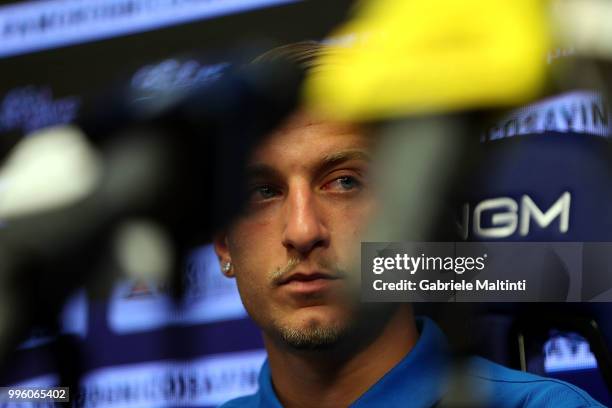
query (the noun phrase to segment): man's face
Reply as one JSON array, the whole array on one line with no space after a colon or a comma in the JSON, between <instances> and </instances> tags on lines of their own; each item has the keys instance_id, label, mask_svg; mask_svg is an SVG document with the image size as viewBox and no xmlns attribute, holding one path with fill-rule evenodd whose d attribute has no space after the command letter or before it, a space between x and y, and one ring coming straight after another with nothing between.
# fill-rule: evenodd
<instances>
[{"instance_id":1,"label":"man's face","mask_svg":"<svg viewBox=\"0 0 612 408\"><path fill-rule=\"evenodd\" d=\"M249 200L245 212L234 222L225 235L216 240L217 253L223 261L231 261L232 267L230 273L236 277L240 294L246 309L267 335L283 340L294 347L309 348L333 344L355 321L359 301L351 294L347 270L357 259L361 233L374 208L375 202L369 183L369 159L372 153L372 140L354 127L343 124L319 121L304 113L293 115L283 127L268 138L254 151L248 169Z\"/></svg>"}]
</instances>

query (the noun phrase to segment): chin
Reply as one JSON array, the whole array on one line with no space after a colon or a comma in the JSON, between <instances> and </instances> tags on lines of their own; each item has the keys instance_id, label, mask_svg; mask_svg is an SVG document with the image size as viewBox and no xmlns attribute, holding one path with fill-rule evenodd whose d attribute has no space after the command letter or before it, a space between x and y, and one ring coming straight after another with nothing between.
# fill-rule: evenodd
<instances>
[{"instance_id":1,"label":"chin","mask_svg":"<svg viewBox=\"0 0 612 408\"><path fill-rule=\"evenodd\" d=\"M300 326L306 329L311 327L338 326L346 326L353 316L346 309L343 309L336 306L322 305L303 308L296 310L289 319L291 323L296 326Z\"/></svg>"},{"instance_id":2,"label":"chin","mask_svg":"<svg viewBox=\"0 0 612 408\"><path fill-rule=\"evenodd\" d=\"M298 311L284 324L276 325L275 330L283 341L290 346L297 349L313 350L331 348L335 346L344 336L350 326L350 318L348 314L337 310L329 310L330 307L320 306L301 309Z\"/></svg>"}]
</instances>

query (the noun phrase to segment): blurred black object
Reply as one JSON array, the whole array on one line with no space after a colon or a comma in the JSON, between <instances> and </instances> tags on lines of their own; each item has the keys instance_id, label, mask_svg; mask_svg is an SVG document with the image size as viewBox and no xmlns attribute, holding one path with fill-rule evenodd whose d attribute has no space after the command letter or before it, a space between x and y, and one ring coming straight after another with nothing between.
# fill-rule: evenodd
<instances>
[{"instance_id":1,"label":"blurred black object","mask_svg":"<svg viewBox=\"0 0 612 408\"><path fill-rule=\"evenodd\" d=\"M130 83L114 90L80 119L78 124L101 154L104 171L99 186L86 197L69 205L10 220L9 228L0 229L0 271L5 292L14 295L0 299L0 310L8 311L0 321L0 365L31 326L53 327L62 304L72 291L104 273L111 251L111 236L118 223L131 217L151 219L161 226L173 244L176 255L172 281L175 294L179 294L183 256L195 246L206 242L217 229L221 228L239 211L243 193L242 182L243 166L252 147L296 106L303 72L288 63L276 62L227 67L224 72L208 81L178 89L137 89ZM62 379L64 384L74 384L73 379Z\"/></svg>"}]
</instances>

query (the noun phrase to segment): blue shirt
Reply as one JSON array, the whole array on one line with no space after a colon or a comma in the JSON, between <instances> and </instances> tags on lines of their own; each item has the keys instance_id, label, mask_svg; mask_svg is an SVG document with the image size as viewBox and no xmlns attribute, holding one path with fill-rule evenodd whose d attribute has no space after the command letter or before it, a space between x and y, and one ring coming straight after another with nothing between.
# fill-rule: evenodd
<instances>
[{"instance_id":1,"label":"blue shirt","mask_svg":"<svg viewBox=\"0 0 612 408\"><path fill-rule=\"evenodd\" d=\"M353 408L376 407L431 407L440 402L456 402L457 394L448 390L459 389L468 400L463 402L462 406L470 406L479 401L481 406L500 408L529 407L539 408L546 407L565 408L574 407L603 407L586 393L577 387L562 381L542 377L510 369L478 357L470 358L460 371L464 375L458 376L451 375L451 360L448 353L448 345L444 335L434 322L426 318L417 318L417 324L420 330L420 336L415 346L403 359L360 397L349 406ZM259 389L257 393L229 401L221 408L283 408L273 388L269 366L266 360L261 370L259 378ZM458 386L452 384L463 384Z\"/></svg>"}]
</instances>

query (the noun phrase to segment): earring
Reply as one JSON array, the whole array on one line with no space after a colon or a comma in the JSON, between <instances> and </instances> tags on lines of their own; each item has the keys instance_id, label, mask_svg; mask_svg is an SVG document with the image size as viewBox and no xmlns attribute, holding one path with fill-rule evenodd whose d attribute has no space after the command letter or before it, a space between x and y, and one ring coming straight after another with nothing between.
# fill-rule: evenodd
<instances>
[{"instance_id":1,"label":"earring","mask_svg":"<svg viewBox=\"0 0 612 408\"><path fill-rule=\"evenodd\" d=\"M227 262L223 262L222 267L222 272L225 273L229 272L231 270L232 266L231 262L229 261L225 261Z\"/></svg>"}]
</instances>

